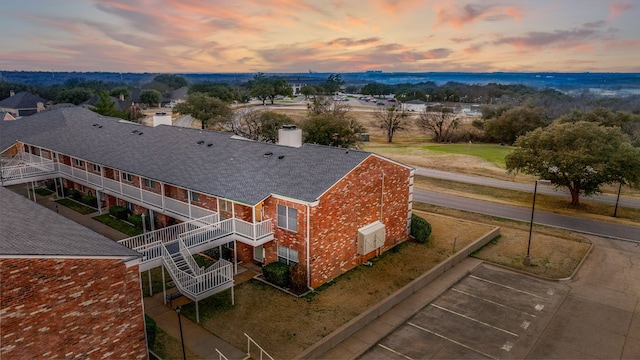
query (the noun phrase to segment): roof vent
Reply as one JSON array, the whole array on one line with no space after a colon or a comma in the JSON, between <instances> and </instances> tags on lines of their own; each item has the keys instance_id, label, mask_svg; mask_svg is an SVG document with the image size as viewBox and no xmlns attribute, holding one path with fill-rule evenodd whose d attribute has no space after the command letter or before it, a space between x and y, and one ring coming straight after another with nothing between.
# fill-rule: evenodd
<instances>
[{"instance_id":1,"label":"roof vent","mask_svg":"<svg viewBox=\"0 0 640 360\"><path fill-rule=\"evenodd\" d=\"M98 125L98 128L102 128L103 126L102 125Z\"/></svg>"},{"instance_id":2,"label":"roof vent","mask_svg":"<svg viewBox=\"0 0 640 360\"><path fill-rule=\"evenodd\" d=\"M204 140L200 140L196 143L200 145L204 144Z\"/></svg>"},{"instance_id":3,"label":"roof vent","mask_svg":"<svg viewBox=\"0 0 640 360\"><path fill-rule=\"evenodd\" d=\"M143 133L144 132L139 132L138 135L142 135Z\"/></svg>"},{"instance_id":4,"label":"roof vent","mask_svg":"<svg viewBox=\"0 0 640 360\"><path fill-rule=\"evenodd\" d=\"M264 152L264 157L269 157L273 155L273 153L271 152L266 152L265 154Z\"/></svg>"},{"instance_id":5,"label":"roof vent","mask_svg":"<svg viewBox=\"0 0 640 360\"><path fill-rule=\"evenodd\" d=\"M279 158L277 159L282 159L286 156L283 155L281 155L277 157Z\"/></svg>"},{"instance_id":6,"label":"roof vent","mask_svg":"<svg viewBox=\"0 0 640 360\"><path fill-rule=\"evenodd\" d=\"M133 130L132 133L134 134L138 133L138 130Z\"/></svg>"},{"instance_id":7,"label":"roof vent","mask_svg":"<svg viewBox=\"0 0 640 360\"><path fill-rule=\"evenodd\" d=\"M211 147L213 144L212 143L208 143L207 146L207 147Z\"/></svg>"}]
</instances>

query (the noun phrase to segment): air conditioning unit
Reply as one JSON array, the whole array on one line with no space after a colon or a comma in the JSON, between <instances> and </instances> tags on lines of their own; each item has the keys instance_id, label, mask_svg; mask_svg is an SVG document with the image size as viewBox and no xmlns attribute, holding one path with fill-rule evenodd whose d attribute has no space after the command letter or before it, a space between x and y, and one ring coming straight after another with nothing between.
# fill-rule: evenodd
<instances>
[{"instance_id":1,"label":"air conditioning unit","mask_svg":"<svg viewBox=\"0 0 640 360\"><path fill-rule=\"evenodd\" d=\"M357 244L358 248L357 250L359 255L364 255L379 248L384 244L385 240L386 232L385 225L379 221L370 224L363 227L358 230L358 242Z\"/></svg>"}]
</instances>

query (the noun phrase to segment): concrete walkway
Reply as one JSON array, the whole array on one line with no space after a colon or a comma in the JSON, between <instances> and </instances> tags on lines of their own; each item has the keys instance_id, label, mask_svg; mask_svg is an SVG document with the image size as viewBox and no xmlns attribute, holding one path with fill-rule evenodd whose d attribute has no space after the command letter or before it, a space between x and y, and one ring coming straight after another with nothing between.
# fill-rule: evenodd
<instances>
[{"instance_id":1,"label":"concrete walkway","mask_svg":"<svg viewBox=\"0 0 640 360\"><path fill-rule=\"evenodd\" d=\"M185 344L185 347L198 356L203 359L218 358L218 354L214 351L217 347L228 359L242 359L246 356L244 352L234 347L192 321L183 316L181 321ZM127 238L129 236L91 218L98 215L97 212L85 215L79 213L55 202L55 195L45 197L37 195L36 202L41 205L54 211L67 218L115 241ZM173 307L163 305L163 293L148 297L144 297L144 310L146 314L153 318L159 328L180 341L180 330L177 315ZM253 277L255 273L249 269L240 273L234 278L236 285ZM26 185L15 185L7 188L17 193L27 197ZM191 301L183 297L172 302L174 306Z\"/></svg>"}]
</instances>

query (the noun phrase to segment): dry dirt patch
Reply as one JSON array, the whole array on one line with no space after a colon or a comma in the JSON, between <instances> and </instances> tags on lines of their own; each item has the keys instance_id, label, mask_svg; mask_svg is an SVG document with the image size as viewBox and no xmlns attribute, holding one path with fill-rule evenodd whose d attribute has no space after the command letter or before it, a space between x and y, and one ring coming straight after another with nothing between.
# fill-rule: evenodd
<instances>
[{"instance_id":1,"label":"dry dirt patch","mask_svg":"<svg viewBox=\"0 0 640 360\"><path fill-rule=\"evenodd\" d=\"M291 358L339 327L444 260L452 254L454 239L457 235L456 249L460 249L490 230L490 226L434 214L420 213L432 224L434 232L426 244L404 242L373 260L373 267L359 266L318 289L315 294L302 298L294 298L254 279L235 288L235 306L230 306L228 291L200 302L200 314L203 326L228 342L241 349L246 348L245 332L253 338L275 358ZM188 317L194 318L194 307L192 303L183 308Z\"/></svg>"}]
</instances>

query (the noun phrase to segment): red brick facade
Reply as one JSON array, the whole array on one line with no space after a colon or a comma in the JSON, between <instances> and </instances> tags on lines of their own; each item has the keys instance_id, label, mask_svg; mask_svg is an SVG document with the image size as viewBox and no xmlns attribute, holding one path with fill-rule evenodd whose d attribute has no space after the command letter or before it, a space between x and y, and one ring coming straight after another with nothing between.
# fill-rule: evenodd
<instances>
[{"instance_id":1,"label":"red brick facade","mask_svg":"<svg viewBox=\"0 0 640 360\"><path fill-rule=\"evenodd\" d=\"M32 258L8 259L0 259L0 301L2 321L0 325L0 359L45 358L101 358L134 359L147 358L147 352L139 271L137 266L127 267L121 259L42 259Z\"/></svg>"}]
</instances>

